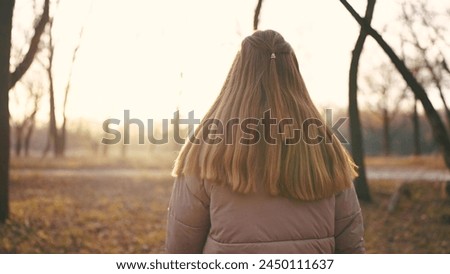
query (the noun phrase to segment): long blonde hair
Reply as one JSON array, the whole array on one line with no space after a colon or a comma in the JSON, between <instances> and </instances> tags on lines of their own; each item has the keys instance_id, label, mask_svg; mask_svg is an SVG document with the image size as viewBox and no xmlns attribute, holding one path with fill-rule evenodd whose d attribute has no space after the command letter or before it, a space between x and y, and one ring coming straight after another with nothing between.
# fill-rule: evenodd
<instances>
[{"instance_id":1,"label":"long blonde hair","mask_svg":"<svg viewBox=\"0 0 450 274\"><path fill-rule=\"evenodd\" d=\"M175 176L190 175L216 183L229 185L234 192L245 193L255 191L258 184L262 184L271 195L280 195L306 201L323 199L351 186L352 181L356 175L355 165L339 141L323 121L321 116L311 100L299 70L297 60L292 48L279 33L271 30L258 31L244 39L219 95L192 136L184 145L176 161L172 174ZM250 129L269 134L276 140L275 144L261 141L248 144L248 133L225 126L223 132L228 142L195 142L194 139L201 140L210 128L210 121L229 121L233 119L260 118L268 111L275 120L292 119L292 124L284 124L276 128L272 127L268 130L259 124ZM296 129L306 131L308 136L320 136L329 141L323 141L312 144L304 141L289 144L286 140L293 138ZM304 121L315 121L314 127Z\"/></svg>"}]
</instances>

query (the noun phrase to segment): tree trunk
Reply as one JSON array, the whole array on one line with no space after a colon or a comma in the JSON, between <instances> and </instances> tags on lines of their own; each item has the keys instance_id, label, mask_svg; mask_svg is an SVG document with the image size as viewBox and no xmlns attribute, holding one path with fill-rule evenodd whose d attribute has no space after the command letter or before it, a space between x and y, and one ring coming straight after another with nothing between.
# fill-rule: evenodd
<instances>
[{"instance_id":1,"label":"tree trunk","mask_svg":"<svg viewBox=\"0 0 450 274\"><path fill-rule=\"evenodd\" d=\"M447 125L448 133L450 133L450 110L446 102L446 100L442 89L439 83L437 86L440 93L440 96L442 100L444 106L444 110L446 115Z\"/></svg>"},{"instance_id":2,"label":"tree trunk","mask_svg":"<svg viewBox=\"0 0 450 274\"><path fill-rule=\"evenodd\" d=\"M20 124L22 125L17 125L15 128L15 135L16 139L15 148L15 153L17 157L20 157L22 149L23 139L23 132L25 124Z\"/></svg>"},{"instance_id":3,"label":"tree trunk","mask_svg":"<svg viewBox=\"0 0 450 274\"><path fill-rule=\"evenodd\" d=\"M68 96L70 89L70 85L72 74L73 69L73 65L75 61L78 50L78 46L74 52L74 56L72 60L72 66L69 74L69 78L68 82L66 86L62 112L63 116L63 122L61 127L61 131L59 135L59 139L58 146L59 144L58 154L59 156L64 157L66 148L66 135L67 117L66 112L67 106Z\"/></svg>"},{"instance_id":4,"label":"tree trunk","mask_svg":"<svg viewBox=\"0 0 450 274\"><path fill-rule=\"evenodd\" d=\"M256 5L254 16L253 26L253 30L257 30L258 29L259 21L259 17L262 5L263 0L258 0L257 7Z\"/></svg>"},{"instance_id":5,"label":"tree trunk","mask_svg":"<svg viewBox=\"0 0 450 274\"><path fill-rule=\"evenodd\" d=\"M53 146L53 152L55 157L58 157L58 146L59 142L57 125L56 124L55 103L53 84L53 82L51 79L50 83L50 87L49 91L50 95L49 98L50 102L49 121L49 138L51 145L52 148Z\"/></svg>"},{"instance_id":6,"label":"tree trunk","mask_svg":"<svg viewBox=\"0 0 450 274\"><path fill-rule=\"evenodd\" d=\"M104 144L102 146L102 155L103 157L107 157L108 155L108 145Z\"/></svg>"},{"instance_id":7,"label":"tree trunk","mask_svg":"<svg viewBox=\"0 0 450 274\"><path fill-rule=\"evenodd\" d=\"M446 165L450 170L450 141L445 127L440 117L428 97L424 89L409 70L404 63L395 53L378 32L374 30L366 20L360 17L356 11L344 0L340 0L341 2L365 31L375 39L375 40L385 52L393 63L411 89L421 102L431 126L434 137L437 143L441 146Z\"/></svg>"},{"instance_id":8,"label":"tree trunk","mask_svg":"<svg viewBox=\"0 0 450 274\"><path fill-rule=\"evenodd\" d=\"M47 69L47 74L49 81L49 104L50 108L49 115L49 136L50 148L53 148L53 153L56 158L60 157L60 140L57 127L56 120L55 104L54 87L54 81L52 71L53 64L54 50L52 38L50 33L50 40L49 42L50 46L49 50L50 52L49 61ZM51 32L52 20L51 18L49 31Z\"/></svg>"},{"instance_id":9,"label":"tree trunk","mask_svg":"<svg viewBox=\"0 0 450 274\"><path fill-rule=\"evenodd\" d=\"M0 90L0 179L0 224L4 223L9 215L9 172L10 150L10 135L9 112L9 90L24 74L28 69L31 64L37 49L43 29L48 20L49 8L49 0L45 0L43 13L39 22L35 28L35 32L31 40L29 48L24 58L13 73L9 72L10 64L11 37L13 9L15 0L2 0L0 3Z\"/></svg>"},{"instance_id":10,"label":"tree trunk","mask_svg":"<svg viewBox=\"0 0 450 274\"><path fill-rule=\"evenodd\" d=\"M30 116L28 120L28 127L26 128L26 132L24 142L24 149L25 157L28 157L29 155L29 148L32 135L34 130L36 119L36 115L38 111L38 99L39 98L35 97L35 103L34 110Z\"/></svg>"},{"instance_id":11,"label":"tree trunk","mask_svg":"<svg viewBox=\"0 0 450 274\"><path fill-rule=\"evenodd\" d=\"M25 157L28 157L29 155L29 149L32 135L34 130L35 122L34 120L31 120L25 136L24 143L24 149Z\"/></svg>"},{"instance_id":12,"label":"tree trunk","mask_svg":"<svg viewBox=\"0 0 450 274\"><path fill-rule=\"evenodd\" d=\"M127 152L128 148L127 146L129 145L123 144L121 146L121 155L122 159L125 159L127 156Z\"/></svg>"},{"instance_id":13,"label":"tree trunk","mask_svg":"<svg viewBox=\"0 0 450 274\"><path fill-rule=\"evenodd\" d=\"M387 108L383 109L383 151L385 156L389 156L391 154L390 149L390 134L389 129L390 119L389 114Z\"/></svg>"},{"instance_id":14,"label":"tree trunk","mask_svg":"<svg viewBox=\"0 0 450 274\"><path fill-rule=\"evenodd\" d=\"M51 148L52 140L51 142L52 135L51 137L50 131L49 131L47 139L47 142L42 153L42 158L45 158L49 152Z\"/></svg>"},{"instance_id":15,"label":"tree trunk","mask_svg":"<svg viewBox=\"0 0 450 274\"><path fill-rule=\"evenodd\" d=\"M414 150L414 155L417 156L421 155L420 136L420 124L417 109L417 99L415 95L414 97L414 103L412 119L413 123L413 130Z\"/></svg>"},{"instance_id":16,"label":"tree trunk","mask_svg":"<svg viewBox=\"0 0 450 274\"><path fill-rule=\"evenodd\" d=\"M14 0L2 0L0 3L0 82L0 224L4 224L9 216L9 172L10 150L10 136L9 113L9 103L10 72L9 70L10 62L11 40L12 20L14 5Z\"/></svg>"},{"instance_id":17,"label":"tree trunk","mask_svg":"<svg viewBox=\"0 0 450 274\"><path fill-rule=\"evenodd\" d=\"M355 162L358 167L358 177L354 180L355 188L359 198L364 201L370 202L371 198L370 191L367 182L365 166L361 124L358 106L357 93L358 89L357 80L359 61L367 35L367 34L361 27L361 30L353 51L349 75L349 112L350 120L351 142L351 148L353 157ZM376 0L368 0L365 16L370 23L372 19Z\"/></svg>"},{"instance_id":18,"label":"tree trunk","mask_svg":"<svg viewBox=\"0 0 450 274\"><path fill-rule=\"evenodd\" d=\"M63 157L65 156L66 144L66 122L67 120L65 116L63 119L63 123L61 127L60 132L58 136L59 140L58 144L59 146L57 153L60 156L58 157Z\"/></svg>"}]
</instances>

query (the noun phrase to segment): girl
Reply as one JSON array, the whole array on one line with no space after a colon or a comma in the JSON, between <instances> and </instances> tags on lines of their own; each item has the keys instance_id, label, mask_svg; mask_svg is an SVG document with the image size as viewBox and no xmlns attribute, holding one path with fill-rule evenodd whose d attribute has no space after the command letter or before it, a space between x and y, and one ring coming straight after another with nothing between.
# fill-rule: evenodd
<instances>
[{"instance_id":1,"label":"girl","mask_svg":"<svg viewBox=\"0 0 450 274\"><path fill-rule=\"evenodd\" d=\"M166 248L171 253L364 253L364 248L362 215L352 181L356 175L355 165L339 141L325 124L310 98L300 73L296 57L291 47L278 32L269 30L256 32L244 40L218 97L195 132L183 147L175 163L173 174L176 178L169 207Z\"/></svg>"}]
</instances>

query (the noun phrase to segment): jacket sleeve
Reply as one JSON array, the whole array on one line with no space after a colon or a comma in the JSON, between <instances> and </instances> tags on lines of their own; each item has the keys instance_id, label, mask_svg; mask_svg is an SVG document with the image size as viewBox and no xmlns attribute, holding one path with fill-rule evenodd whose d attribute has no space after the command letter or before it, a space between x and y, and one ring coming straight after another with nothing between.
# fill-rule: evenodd
<instances>
[{"instance_id":1,"label":"jacket sleeve","mask_svg":"<svg viewBox=\"0 0 450 274\"><path fill-rule=\"evenodd\" d=\"M338 253L365 253L364 240L364 231L362 213L354 187L352 187L336 194L335 201L335 252Z\"/></svg>"},{"instance_id":2,"label":"jacket sleeve","mask_svg":"<svg viewBox=\"0 0 450 274\"><path fill-rule=\"evenodd\" d=\"M209 196L206 192L204 187L203 180L187 177L178 177L175 181L169 205L166 241L166 249L168 253L202 253L203 249L210 227L209 202Z\"/></svg>"}]
</instances>

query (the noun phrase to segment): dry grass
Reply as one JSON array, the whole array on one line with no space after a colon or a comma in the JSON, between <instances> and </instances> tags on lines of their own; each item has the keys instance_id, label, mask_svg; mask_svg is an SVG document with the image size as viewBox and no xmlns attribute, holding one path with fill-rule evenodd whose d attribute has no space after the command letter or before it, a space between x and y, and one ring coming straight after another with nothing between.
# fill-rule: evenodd
<instances>
[{"instance_id":1,"label":"dry grass","mask_svg":"<svg viewBox=\"0 0 450 274\"><path fill-rule=\"evenodd\" d=\"M165 151L157 151L152 154L132 152L126 159L117 156L111 157L92 157L88 156L72 157L67 157L63 160L51 158L30 157L25 159L13 157L11 160L11 169L32 168L40 168L44 169L51 168L74 169L81 168L114 168L118 167L123 168L170 168L177 154L175 150L169 153ZM375 156L367 157L365 161L368 166L373 167L418 167L430 169L446 169L442 156L438 155L418 156L391 156L387 157L379 156Z\"/></svg>"},{"instance_id":2,"label":"dry grass","mask_svg":"<svg viewBox=\"0 0 450 274\"><path fill-rule=\"evenodd\" d=\"M445 163L441 155L428 155L426 156L391 156L387 157L379 156L375 156L367 157L365 161L368 166L373 167L399 167L397 168L406 167L417 167L429 169L446 169Z\"/></svg>"},{"instance_id":3,"label":"dry grass","mask_svg":"<svg viewBox=\"0 0 450 274\"><path fill-rule=\"evenodd\" d=\"M392 194L401 182L384 180L382 181L371 181L370 186L374 202L370 204L364 203L361 204L364 216L366 245L368 253L443 253L450 254L450 197L442 197L442 184L437 182L416 182L408 184L408 190L410 195L402 195L395 211L389 214L387 210L389 201Z\"/></svg>"},{"instance_id":4,"label":"dry grass","mask_svg":"<svg viewBox=\"0 0 450 274\"><path fill-rule=\"evenodd\" d=\"M132 178L85 178L23 176L17 175L12 177L11 194L11 219L5 226L0 228L0 253L162 253L165 234L166 215L172 180L168 175L166 179L143 176Z\"/></svg>"},{"instance_id":5,"label":"dry grass","mask_svg":"<svg viewBox=\"0 0 450 274\"><path fill-rule=\"evenodd\" d=\"M142 152L129 152L127 157L123 158L119 155L115 155L106 157L100 157L86 155L77 157L73 156L60 159L49 157L45 158L37 157L20 158L12 157L11 162L11 169L77 169L116 168L142 169L146 168L151 169L164 169L171 168L178 152L174 150L170 152L164 151L157 151L150 154Z\"/></svg>"}]
</instances>

